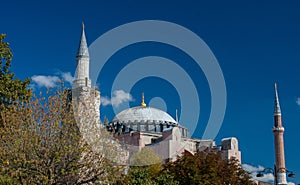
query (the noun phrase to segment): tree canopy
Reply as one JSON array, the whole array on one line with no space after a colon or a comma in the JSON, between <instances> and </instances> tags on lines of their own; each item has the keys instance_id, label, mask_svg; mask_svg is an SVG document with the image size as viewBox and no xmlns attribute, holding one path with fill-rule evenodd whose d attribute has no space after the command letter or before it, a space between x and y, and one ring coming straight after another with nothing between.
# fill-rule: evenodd
<instances>
[{"instance_id":1,"label":"tree canopy","mask_svg":"<svg viewBox=\"0 0 300 185\"><path fill-rule=\"evenodd\" d=\"M96 148L89 142L84 138L83 131L88 133L97 132L97 134L92 134L95 142L100 140L101 129L98 122L95 121L95 111L83 109L78 109L76 113L81 116L81 122L77 122L74 112L74 106L70 98L70 91L61 86L52 92L50 89L49 94L32 95L32 93L28 86L30 82L29 78L23 81L16 78L13 72L10 70L12 58L12 53L8 43L4 41L6 35L1 33L0 38L0 184L75 184L98 183L112 183L118 179L121 175L123 167L110 160L108 149L103 151L101 150L101 146ZM101 139L107 143L105 147L115 146L117 144L112 143L110 135L102 133ZM90 125L84 129L83 123ZM114 158L119 157L114 154Z\"/></svg>"},{"instance_id":2,"label":"tree canopy","mask_svg":"<svg viewBox=\"0 0 300 185\"><path fill-rule=\"evenodd\" d=\"M12 59L12 52L9 46L9 43L5 41L4 40L6 36L5 34L0 34L0 108L6 107L15 101L24 101L29 100L32 94L31 90L28 87L30 80L29 78L23 81L18 79L19 78L15 78L15 74L10 70Z\"/></svg>"},{"instance_id":3,"label":"tree canopy","mask_svg":"<svg viewBox=\"0 0 300 185\"><path fill-rule=\"evenodd\" d=\"M9 109L6 109L0 112L3 119L3 125L0 129L0 184L71 184L100 183L111 183L117 180L120 176L122 172L122 168L115 163L109 160L108 156L103 155L105 152L99 149L97 150L84 139L80 127L80 123L76 122L74 118L73 112L67 97L68 91L61 91L46 98L44 96L32 98L28 103L15 103L11 105ZM91 112L86 111L82 113L82 117L88 119L93 116ZM102 140L110 141L110 135L101 134ZM95 126L89 128L96 128L96 124L84 119L84 123L94 124Z\"/></svg>"},{"instance_id":4,"label":"tree canopy","mask_svg":"<svg viewBox=\"0 0 300 185\"><path fill-rule=\"evenodd\" d=\"M178 156L178 160L171 162L173 161L167 163L162 166L155 166L160 168L155 171L151 168L155 167L153 165L141 167L131 167L126 177L120 184L130 184L134 185L137 184L178 185L184 185L188 184L193 185L255 185L250 179L250 175L245 171L241 167L241 166L236 159L232 159L228 161L222 159L219 154L211 151L196 152L194 155L188 152L184 152L182 156Z\"/></svg>"}]
</instances>

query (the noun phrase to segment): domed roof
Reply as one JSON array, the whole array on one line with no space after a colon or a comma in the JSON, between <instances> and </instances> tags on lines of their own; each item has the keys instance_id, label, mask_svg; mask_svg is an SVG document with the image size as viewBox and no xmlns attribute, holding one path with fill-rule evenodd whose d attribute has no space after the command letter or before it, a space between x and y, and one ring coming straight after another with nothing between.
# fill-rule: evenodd
<instances>
[{"instance_id":1,"label":"domed roof","mask_svg":"<svg viewBox=\"0 0 300 185\"><path fill-rule=\"evenodd\" d=\"M128 133L132 131L139 131L153 133L162 133L168 129L171 129L177 127L179 128L181 133L182 137L188 137L189 131L172 118L169 114L163 111L156 108L151 107L147 107L146 103L144 101L144 94L142 94L142 100L141 105L131 108L126 109L121 112L114 117L107 127L108 130L117 133Z\"/></svg>"},{"instance_id":2,"label":"domed roof","mask_svg":"<svg viewBox=\"0 0 300 185\"><path fill-rule=\"evenodd\" d=\"M161 122L169 122L177 124L177 122L167 113L161 110L152 107L140 106L136 106L138 107L129 108L124 110L115 116L112 122L117 122L122 123L122 122L126 123L131 122L144 122L149 121L154 122L152 121Z\"/></svg>"}]
</instances>

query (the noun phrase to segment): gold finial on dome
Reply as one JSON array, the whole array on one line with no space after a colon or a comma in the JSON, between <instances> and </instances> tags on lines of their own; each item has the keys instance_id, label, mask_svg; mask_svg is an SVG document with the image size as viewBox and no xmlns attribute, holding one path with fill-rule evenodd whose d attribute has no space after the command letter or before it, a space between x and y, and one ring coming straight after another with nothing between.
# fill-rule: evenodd
<instances>
[{"instance_id":1,"label":"gold finial on dome","mask_svg":"<svg viewBox=\"0 0 300 185\"><path fill-rule=\"evenodd\" d=\"M144 93L142 93L142 100L141 105L142 107L146 107L146 103L144 101Z\"/></svg>"}]
</instances>

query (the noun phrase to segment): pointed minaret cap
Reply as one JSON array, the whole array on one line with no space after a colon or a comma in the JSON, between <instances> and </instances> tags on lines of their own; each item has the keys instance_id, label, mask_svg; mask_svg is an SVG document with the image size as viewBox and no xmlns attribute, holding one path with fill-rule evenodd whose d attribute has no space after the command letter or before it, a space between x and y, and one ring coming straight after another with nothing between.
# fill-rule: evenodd
<instances>
[{"instance_id":1,"label":"pointed minaret cap","mask_svg":"<svg viewBox=\"0 0 300 185\"><path fill-rule=\"evenodd\" d=\"M281 115L281 111L279 101L277 89L277 85L275 82L274 87L275 91L275 95L274 110L274 115Z\"/></svg>"},{"instance_id":2,"label":"pointed minaret cap","mask_svg":"<svg viewBox=\"0 0 300 185\"><path fill-rule=\"evenodd\" d=\"M89 57L88 47L87 44L85 34L84 28L84 24L82 21L82 31L81 38L78 50L76 57L83 57L81 56Z\"/></svg>"},{"instance_id":3,"label":"pointed minaret cap","mask_svg":"<svg viewBox=\"0 0 300 185\"><path fill-rule=\"evenodd\" d=\"M142 100L141 105L142 107L146 107L146 104L144 100L144 93L142 93Z\"/></svg>"}]
</instances>

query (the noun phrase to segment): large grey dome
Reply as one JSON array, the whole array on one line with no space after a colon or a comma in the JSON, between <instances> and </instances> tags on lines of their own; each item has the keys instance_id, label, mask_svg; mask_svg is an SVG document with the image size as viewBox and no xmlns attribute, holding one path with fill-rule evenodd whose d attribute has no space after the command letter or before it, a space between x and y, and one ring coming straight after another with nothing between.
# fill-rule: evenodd
<instances>
[{"instance_id":1,"label":"large grey dome","mask_svg":"<svg viewBox=\"0 0 300 185\"><path fill-rule=\"evenodd\" d=\"M177 124L177 122L167 113L161 110L154 108L150 107L138 106L137 107L129 108L124 110L115 116L112 122L126 123L139 122L137 123L144 122L149 122L166 123Z\"/></svg>"},{"instance_id":2,"label":"large grey dome","mask_svg":"<svg viewBox=\"0 0 300 185\"><path fill-rule=\"evenodd\" d=\"M137 106L132 108L125 109L114 117L107 127L108 130L117 133L128 133L132 131L137 131L148 132L157 134L157 133L161 134L165 129L169 129L174 127L178 127L181 131L182 137L188 137L188 130L182 126L176 121L167 113L161 110L151 107L147 107L144 101L144 97L142 94L142 101L141 106Z\"/></svg>"}]
</instances>

